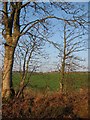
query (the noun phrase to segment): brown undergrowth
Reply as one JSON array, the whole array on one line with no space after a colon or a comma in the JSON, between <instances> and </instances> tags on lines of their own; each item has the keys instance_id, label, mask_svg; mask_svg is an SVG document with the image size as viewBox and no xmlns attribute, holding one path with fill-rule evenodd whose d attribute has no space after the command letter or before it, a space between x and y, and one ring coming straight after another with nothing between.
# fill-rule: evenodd
<instances>
[{"instance_id":1,"label":"brown undergrowth","mask_svg":"<svg viewBox=\"0 0 90 120\"><path fill-rule=\"evenodd\" d=\"M88 118L88 91L83 89L78 92L74 92L65 94L61 94L60 92L56 92L52 93L48 92L41 94L43 93L36 93L32 91L26 92L25 91L24 96L25 97L16 99L18 98L11 99L7 101L3 101L2 110L2 116L4 120L4 118L11 119L11 118L14 119L15 117L15 120L19 118L20 119L27 119L29 118L31 120L31 118L36 119L47 119L51 118L60 119L60 118L65 119L73 119L77 120L81 118Z\"/></svg>"}]
</instances>

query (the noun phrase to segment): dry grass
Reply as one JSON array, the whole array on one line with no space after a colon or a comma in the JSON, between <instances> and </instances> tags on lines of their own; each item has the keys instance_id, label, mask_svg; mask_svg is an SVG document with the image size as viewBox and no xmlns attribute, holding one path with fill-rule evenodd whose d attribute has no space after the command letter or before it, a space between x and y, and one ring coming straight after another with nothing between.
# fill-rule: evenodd
<instances>
[{"instance_id":1,"label":"dry grass","mask_svg":"<svg viewBox=\"0 0 90 120\"><path fill-rule=\"evenodd\" d=\"M63 95L59 92L47 92L43 94L38 92L39 93L32 92L34 91L29 91L25 93L24 94L24 98L15 99L17 98L15 98L11 100L5 102L4 100L2 108L3 114L3 118L28 118L38 118L42 119L47 118L69 118L73 119L80 118L88 118L88 92L85 88L85 90L82 89L82 90L76 93L76 92L64 94Z\"/></svg>"}]
</instances>

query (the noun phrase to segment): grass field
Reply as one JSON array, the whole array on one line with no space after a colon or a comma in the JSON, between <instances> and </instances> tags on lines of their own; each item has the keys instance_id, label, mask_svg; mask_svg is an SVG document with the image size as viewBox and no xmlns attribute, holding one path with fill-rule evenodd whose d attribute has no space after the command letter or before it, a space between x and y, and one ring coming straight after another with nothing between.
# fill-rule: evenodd
<instances>
[{"instance_id":1,"label":"grass field","mask_svg":"<svg viewBox=\"0 0 90 120\"><path fill-rule=\"evenodd\" d=\"M59 90L60 74L61 73L56 72L52 72L50 73L33 73L31 77L30 78L30 82L28 86L30 88L34 90L38 90L43 91L47 89L47 87L48 87L50 91L57 91ZM65 82L64 84L66 85L68 90L73 90L71 89L75 90L79 90L77 89L82 88L84 87L85 89L88 85L88 73L82 72L73 72L75 73L70 73L66 74L65 79L66 77ZM20 80L20 73L18 72L14 72L13 75L13 84L16 89L19 84Z\"/></svg>"}]
</instances>

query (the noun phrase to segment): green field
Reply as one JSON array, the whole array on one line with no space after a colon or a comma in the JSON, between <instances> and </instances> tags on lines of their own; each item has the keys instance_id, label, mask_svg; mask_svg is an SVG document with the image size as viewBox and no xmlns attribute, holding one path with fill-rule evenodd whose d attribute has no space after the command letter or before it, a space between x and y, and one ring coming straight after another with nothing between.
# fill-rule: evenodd
<instances>
[{"instance_id":1,"label":"green field","mask_svg":"<svg viewBox=\"0 0 90 120\"><path fill-rule=\"evenodd\" d=\"M47 86L49 90L52 91L57 91L59 90L60 74L61 73L56 72L52 72L50 73L33 73L31 77L30 78L30 82L28 86L30 88L34 90L38 90L43 91L47 89ZM86 88L88 85L88 73L82 72L75 72L77 73L73 72L75 73L69 73L65 75L65 82L64 84L66 85L66 89L69 90L73 90L71 89L75 90L78 90L80 88ZM20 73L18 72L13 72L13 84L16 89L19 84L20 80Z\"/></svg>"}]
</instances>

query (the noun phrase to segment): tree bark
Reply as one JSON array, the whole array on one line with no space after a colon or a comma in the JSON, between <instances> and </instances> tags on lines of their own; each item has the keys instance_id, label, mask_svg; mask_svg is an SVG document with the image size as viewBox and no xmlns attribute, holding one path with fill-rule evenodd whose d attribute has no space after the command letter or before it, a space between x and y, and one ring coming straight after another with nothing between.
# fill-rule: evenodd
<instances>
[{"instance_id":1,"label":"tree bark","mask_svg":"<svg viewBox=\"0 0 90 120\"><path fill-rule=\"evenodd\" d=\"M63 93L64 91L64 86L65 74L65 58L63 58L62 69L61 73L61 77L60 88Z\"/></svg>"},{"instance_id":2,"label":"tree bark","mask_svg":"<svg viewBox=\"0 0 90 120\"><path fill-rule=\"evenodd\" d=\"M2 84L3 84L2 89L2 97L7 98L11 96L12 92L11 91L13 90L11 90L13 86L12 81L12 70L13 66L14 56L15 48L6 44L5 43L5 47L4 45L5 49L4 63L3 75L3 79Z\"/></svg>"},{"instance_id":3,"label":"tree bark","mask_svg":"<svg viewBox=\"0 0 90 120\"><path fill-rule=\"evenodd\" d=\"M64 84L65 80L65 67L66 55L66 46L67 48L66 43L66 24L65 22L64 29L64 44L63 57L62 62L61 75L61 81L60 86L61 84L60 88L61 86L61 91L64 92L64 86L65 82Z\"/></svg>"},{"instance_id":4,"label":"tree bark","mask_svg":"<svg viewBox=\"0 0 90 120\"><path fill-rule=\"evenodd\" d=\"M19 41L20 33L20 22L19 24L20 19L19 16L20 18L20 13L22 2L11 3L5 2L3 4L3 12L4 10L3 19L3 23L5 28L3 32L2 33L3 36L6 41L5 46L4 44L5 49L4 64L3 74L2 89L2 96L3 98L7 98L11 97L14 93L12 82L12 71L14 59L14 55L15 49L17 45L18 39ZM7 9L10 7L11 7L11 9Z\"/></svg>"}]
</instances>

